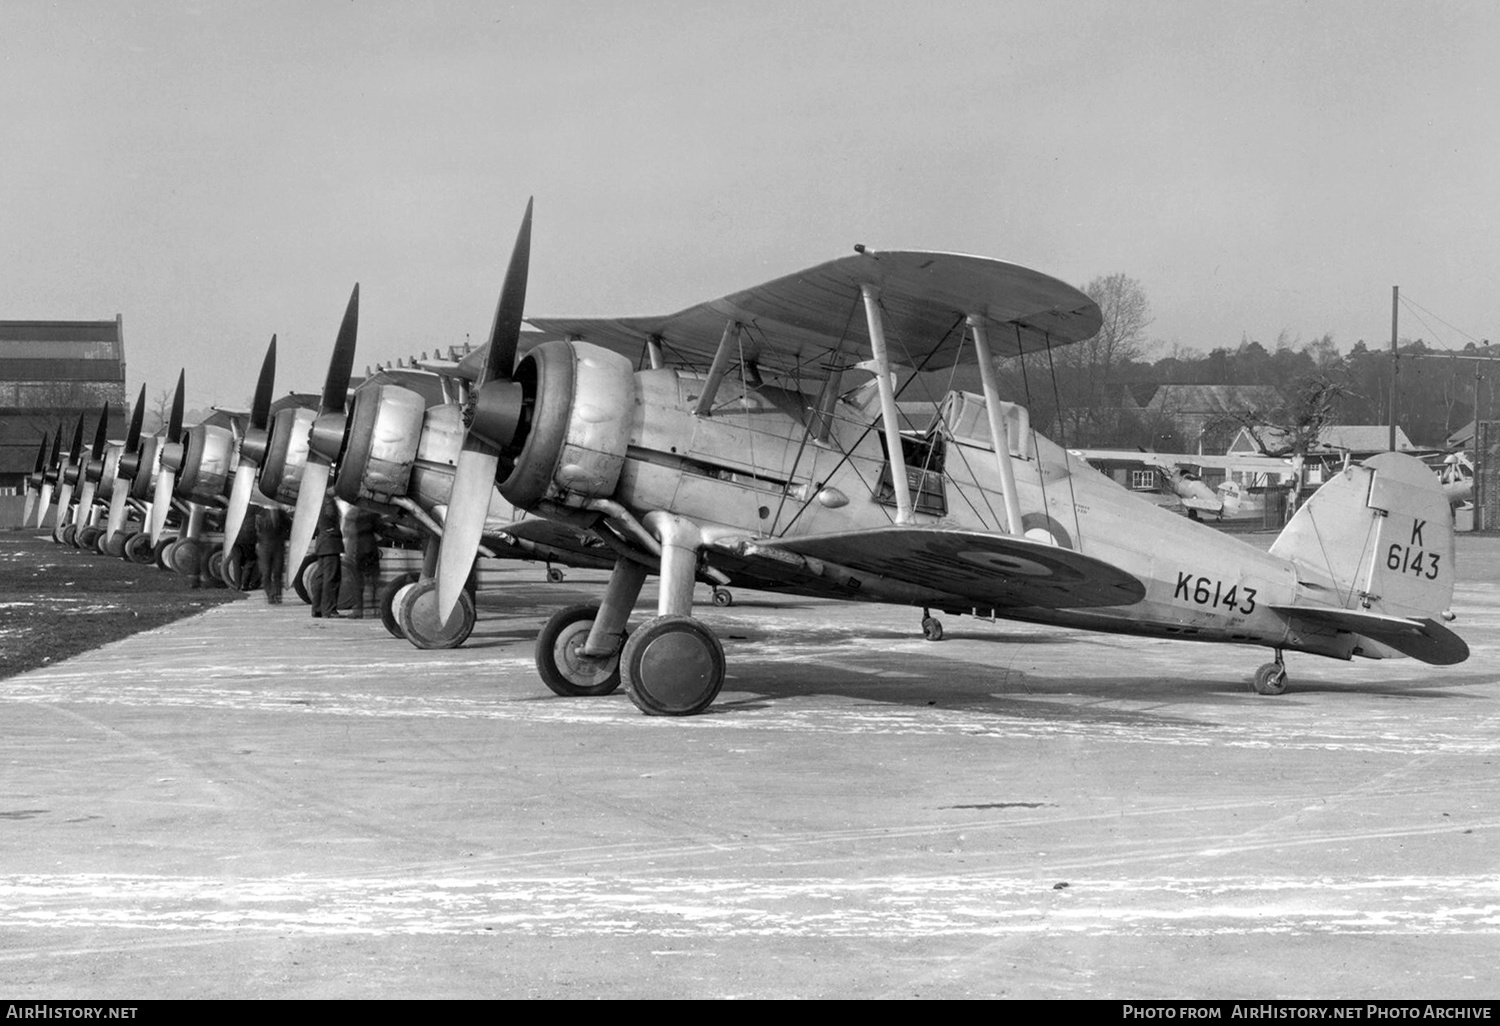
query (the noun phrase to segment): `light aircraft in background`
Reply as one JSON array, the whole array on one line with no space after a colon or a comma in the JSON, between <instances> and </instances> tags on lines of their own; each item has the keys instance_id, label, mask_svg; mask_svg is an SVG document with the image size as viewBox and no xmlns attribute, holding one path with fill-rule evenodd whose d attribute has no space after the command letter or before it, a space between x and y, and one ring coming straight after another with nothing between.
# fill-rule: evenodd
<instances>
[{"instance_id":1,"label":"light aircraft in background","mask_svg":"<svg viewBox=\"0 0 1500 1026\"><path fill-rule=\"evenodd\" d=\"M1305 504L1267 552L1143 501L1031 429L1026 407L1000 397L995 359L1044 360L1049 349L1091 338L1102 324L1098 306L1082 292L1047 275L998 260L953 253L865 250L673 314L613 319L530 319L557 336L515 363L529 266L531 215L529 204L510 264L457 465L438 562L438 614L444 617L459 601L496 487L515 506L600 536L618 556L599 604L559 610L538 635L536 664L546 684L561 693L603 693L624 682L634 703L648 714L687 715L708 708L725 680L725 652L711 627L693 614L693 582L704 569L765 589L937 610L1110 632L1264 646L1276 655L1253 675L1256 691L1279 694L1287 686L1283 652L1297 651L1344 659L1407 656L1443 666L1467 659L1467 645L1436 618L1448 615L1454 580L1452 519L1437 478L1412 457L1388 452L1340 473ZM896 368L938 369L976 360L984 394L950 392L929 431L904 432L897 412ZM647 342L710 358L706 376L666 367L638 370L614 349ZM849 381L873 373L879 396L878 418L844 401ZM661 576L656 614L627 629L641 587L650 572ZM767 385L767 369L804 387Z\"/></svg>"}]
</instances>

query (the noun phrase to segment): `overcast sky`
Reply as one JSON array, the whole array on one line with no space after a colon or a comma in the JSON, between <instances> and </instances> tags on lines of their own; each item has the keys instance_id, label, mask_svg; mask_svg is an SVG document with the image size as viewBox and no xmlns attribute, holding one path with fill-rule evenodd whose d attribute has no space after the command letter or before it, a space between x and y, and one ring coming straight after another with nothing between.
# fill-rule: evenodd
<instances>
[{"instance_id":1,"label":"overcast sky","mask_svg":"<svg viewBox=\"0 0 1500 1026\"><path fill-rule=\"evenodd\" d=\"M1120 271L1141 281L1163 351L1332 334L1339 345L1388 343L1392 284L1440 321L1403 310L1402 333L1458 348L1471 338L1499 338L1500 2L1255 1L701 2L526 0L520 2L3 0L0 4L0 263L0 319L103 319L124 314L130 390L161 391L186 367L190 403L246 404L268 339L280 334L278 391L316 390L351 286L362 283L358 367L485 335L526 198L537 198L529 316L664 314L868 246L964 251L1019 262L1077 284Z\"/></svg>"}]
</instances>

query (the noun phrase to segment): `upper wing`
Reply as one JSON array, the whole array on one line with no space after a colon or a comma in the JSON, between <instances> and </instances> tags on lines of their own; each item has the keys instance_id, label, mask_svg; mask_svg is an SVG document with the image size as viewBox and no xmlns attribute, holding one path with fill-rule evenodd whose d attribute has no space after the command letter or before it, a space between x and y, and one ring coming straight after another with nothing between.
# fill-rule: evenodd
<instances>
[{"instance_id":1,"label":"upper wing","mask_svg":"<svg viewBox=\"0 0 1500 1026\"><path fill-rule=\"evenodd\" d=\"M862 285L878 288L891 352L898 361L933 371L955 363L964 337L963 320L970 313L984 317L994 352L1004 356L1081 341L1096 334L1102 322L1098 306L1081 291L1054 278L1014 264L988 258L933 252L865 252L835 260L668 316L607 319L537 318L529 322L546 333L580 339L620 351L655 337L686 360L710 361L729 321L745 325L741 346L745 359L769 370L821 378L830 353L839 352L849 362L871 356L867 324L862 307Z\"/></svg>"},{"instance_id":2,"label":"upper wing","mask_svg":"<svg viewBox=\"0 0 1500 1026\"><path fill-rule=\"evenodd\" d=\"M1084 608L1135 604L1145 596L1145 586L1138 578L1110 564L1068 549L1006 535L927 528L891 527L878 529L755 542L755 549L793 553L841 566L856 573L939 590L961 597L977 606L1003 607Z\"/></svg>"}]
</instances>

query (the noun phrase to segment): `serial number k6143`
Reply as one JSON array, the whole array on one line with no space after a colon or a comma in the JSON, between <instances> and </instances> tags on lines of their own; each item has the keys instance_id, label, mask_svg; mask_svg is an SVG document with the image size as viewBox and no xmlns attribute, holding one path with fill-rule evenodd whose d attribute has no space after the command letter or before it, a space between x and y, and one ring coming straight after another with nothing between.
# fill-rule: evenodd
<instances>
[{"instance_id":1,"label":"serial number k6143","mask_svg":"<svg viewBox=\"0 0 1500 1026\"><path fill-rule=\"evenodd\" d=\"M1190 572L1179 572L1173 598L1216 609L1222 608L1248 615L1255 610L1257 589L1240 585L1226 585L1221 581L1201 576L1195 576Z\"/></svg>"}]
</instances>

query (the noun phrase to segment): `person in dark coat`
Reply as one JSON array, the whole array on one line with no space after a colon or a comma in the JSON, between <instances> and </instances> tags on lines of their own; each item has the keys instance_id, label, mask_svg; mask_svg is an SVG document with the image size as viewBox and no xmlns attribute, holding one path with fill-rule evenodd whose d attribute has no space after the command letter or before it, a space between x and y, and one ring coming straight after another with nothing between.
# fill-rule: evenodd
<instances>
[{"instance_id":1,"label":"person in dark coat","mask_svg":"<svg viewBox=\"0 0 1500 1026\"><path fill-rule=\"evenodd\" d=\"M343 575L340 591L339 608L346 610L351 618L363 618L366 608L376 609L379 580L379 555L376 532L376 515L366 510L353 506L345 520L344 529L345 548L341 567Z\"/></svg>"},{"instance_id":2,"label":"person in dark coat","mask_svg":"<svg viewBox=\"0 0 1500 1026\"><path fill-rule=\"evenodd\" d=\"M284 585L285 553L286 541L290 526L288 517L280 505L259 509L256 519L256 560L268 604L281 604Z\"/></svg>"},{"instance_id":3,"label":"person in dark coat","mask_svg":"<svg viewBox=\"0 0 1500 1026\"><path fill-rule=\"evenodd\" d=\"M341 558L343 547L340 510L333 496L325 498L316 529L314 552L316 567L312 576L310 593L312 609L311 615L315 618L338 618L342 615L337 610Z\"/></svg>"}]
</instances>

